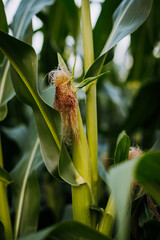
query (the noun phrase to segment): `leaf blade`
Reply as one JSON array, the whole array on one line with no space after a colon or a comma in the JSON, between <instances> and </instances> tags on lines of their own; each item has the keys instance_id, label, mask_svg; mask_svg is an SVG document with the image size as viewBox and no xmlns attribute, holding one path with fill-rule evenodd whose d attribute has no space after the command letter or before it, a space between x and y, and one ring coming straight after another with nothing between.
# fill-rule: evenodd
<instances>
[{"instance_id":1,"label":"leaf blade","mask_svg":"<svg viewBox=\"0 0 160 240\"><path fill-rule=\"evenodd\" d=\"M103 54L107 51L108 51L118 43L121 39L135 31L146 19L148 16L150 12L152 4L152 0L146 0L148 1L143 0L137 1L139 0L130 0L132 1L123 0L119 6L114 13L113 17L114 21L114 23L113 28L107 41L101 54Z\"/></svg>"},{"instance_id":2,"label":"leaf blade","mask_svg":"<svg viewBox=\"0 0 160 240\"><path fill-rule=\"evenodd\" d=\"M116 148L114 156L114 160L115 164L119 163L128 159L128 157L130 146L130 140L128 136L125 132L126 131L122 131L119 135L117 141Z\"/></svg>"}]
</instances>

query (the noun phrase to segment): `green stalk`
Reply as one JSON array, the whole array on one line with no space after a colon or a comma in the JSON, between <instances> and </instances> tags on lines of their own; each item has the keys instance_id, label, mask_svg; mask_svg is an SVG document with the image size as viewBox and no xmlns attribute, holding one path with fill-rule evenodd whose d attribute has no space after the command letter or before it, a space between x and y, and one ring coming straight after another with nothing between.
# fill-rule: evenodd
<instances>
[{"instance_id":1,"label":"green stalk","mask_svg":"<svg viewBox=\"0 0 160 240\"><path fill-rule=\"evenodd\" d=\"M111 195L108 200L108 202L106 208L104 212L104 214L100 223L99 230L100 232L104 234L108 237L111 238L112 236L114 224L115 216L115 205L114 200L112 196L113 195Z\"/></svg>"},{"instance_id":2,"label":"green stalk","mask_svg":"<svg viewBox=\"0 0 160 240\"><path fill-rule=\"evenodd\" d=\"M72 146L73 150L72 152L73 156L73 161L76 168L83 178L85 179L86 183L82 185L74 187L72 185L72 198L73 212L73 216L74 220L81 222L89 226L93 226L92 220L91 218L89 206L93 204L92 201L91 184L92 186L91 172L91 168L90 159L87 141L83 126L83 125L79 109L78 108L78 113L79 133L79 139L77 144L73 138L73 142Z\"/></svg>"},{"instance_id":3,"label":"green stalk","mask_svg":"<svg viewBox=\"0 0 160 240\"><path fill-rule=\"evenodd\" d=\"M86 97L86 116L87 130L87 134L89 149L91 160L91 170L93 181L93 186L94 204L96 205L98 201L98 189L97 185L98 179L98 163L97 161L98 149L97 122L97 112L96 91L96 81L95 81L87 88ZM82 0L82 23L83 35L84 57L84 61L85 73L86 73L88 69L94 61L93 39L92 32L90 13L90 9L89 0Z\"/></svg>"},{"instance_id":4,"label":"green stalk","mask_svg":"<svg viewBox=\"0 0 160 240\"><path fill-rule=\"evenodd\" d=\"M0 221L1 221L3 225L5 230L5 234L6 240L12 240L13 238L12 232L12 228L10 214L9 209L7 196L5 184L1 182L0 183ZM3 161L2 152L1 139L1 135L0 138L0 166L3 167Z\"/></svg>"}]
</instances>

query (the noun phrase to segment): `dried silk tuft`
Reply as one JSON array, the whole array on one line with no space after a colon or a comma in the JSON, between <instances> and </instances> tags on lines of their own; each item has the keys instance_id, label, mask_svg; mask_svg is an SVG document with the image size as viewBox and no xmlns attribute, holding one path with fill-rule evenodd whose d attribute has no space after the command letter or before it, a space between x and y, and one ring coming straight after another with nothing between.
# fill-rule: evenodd
<instances>
[{"instance_id":1,"label":"dried silk tuft","mask_svg":"<svg viewBox=\"0 0 160 240\"><path fill-rule=\"evenodd\" d=\"M129 154L129 159L132 159L141 155L143 152L138 146L134 147L130 147Z\"/></svg>"},{"instance_id":2,"label":"dried silk tuft","mask_svg":"<svg viewBox=\"0 0 160 240\"><path fill-rule=\"evenodd\" d=\"M53 105L56 110L61 114L63 125L63 139L68 146L72 145L71 144L72 138L72 133L77 143L78 141L79 136L78 119L78 113L77 115L78 103L75 94L74 90L72 89L71 80L72 76L71 76L70 72L60 68L56 69L58 70L52 71L50 72L48 76L50 84L55 86L56 90L55 97Z\"/></svg>"}]
</instances>

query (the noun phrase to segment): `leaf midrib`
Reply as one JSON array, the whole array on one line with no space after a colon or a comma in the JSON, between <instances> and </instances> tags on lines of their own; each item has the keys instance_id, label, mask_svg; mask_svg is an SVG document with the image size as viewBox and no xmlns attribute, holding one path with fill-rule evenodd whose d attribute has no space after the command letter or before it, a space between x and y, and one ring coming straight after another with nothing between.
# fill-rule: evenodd
<instances>
[{"instance_id":1,"label":"leaf midrib","mask_svg":"<svg viewBox=\"0 0 160 240\"><path fill-rule=\"evenodd\" d=\"M131 3L130 1L129 1L124 10L122 14L118 20L115 26L113 26L113 30L112 30L110 35L105 46L104 45L104 49L102 51L101 55L102 55L107 51L109 50L109 46L115 33L119 26L119 25L121 22L123 18Z\"/></svg>"},{"instance_id":2,"label":"leaf midrib","mask_svg":"<svg viewBox=\"0 0 160 240\"><path fill-rule=\"evenodd\" d=\"M36 94L35 94L27 80L21 71L20 72L15 63L12 60L12 63L13 67L14 67L24 83L28 89L36 103L45 121L46 122L49 129L56 143L59 150L61 149L61 145L56 133L55 132L52 126L47 118L47 117L43 109L43 108L39 102L37 97Z\"/></svg>"},{"instance_id":3,"label":"leaf midrib","mask_svg":"<svg viewBox=\"0 0 160 240\"><path fill-rule=\"evenodd\" d=\"M16 240L18 235L20 223L22 210L24 198L25 191L30 171L35 155L38 148L39 143L39 139L37 138L34 145L33 149L30 155L29 162L28 160L28 165L23 179L22 186L20 191L20 195L18 201L18 210L16 215L15 224L15 238Z\"/></svg>"}]
</instances>

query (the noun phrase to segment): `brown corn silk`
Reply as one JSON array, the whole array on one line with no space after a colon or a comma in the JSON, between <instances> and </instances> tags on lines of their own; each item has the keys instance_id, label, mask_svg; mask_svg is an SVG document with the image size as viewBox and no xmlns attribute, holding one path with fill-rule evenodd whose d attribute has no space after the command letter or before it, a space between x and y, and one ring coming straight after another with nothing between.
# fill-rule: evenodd
<instances>
[{"instance_id":1,"label":"brown corn silk","mask_svg":"<svg viewBox=\"0 0 160 240\"><path fill-rule=\"evenodd\" d=\"M56 110L61 114L63 125L63 139L67 145L71 145L72 135L72 133L77 143L78 141L79 136L78 119L78 113L77 115L78 103L75 94L75 93L72 87L71 80L72 77L69 71L59 68L55 71L52 71L51 75L50 75L52 79L50 79L51 83L55 83L54 84L56 88L55 97L53 105Z\"/></svg>"}]
</instances>

